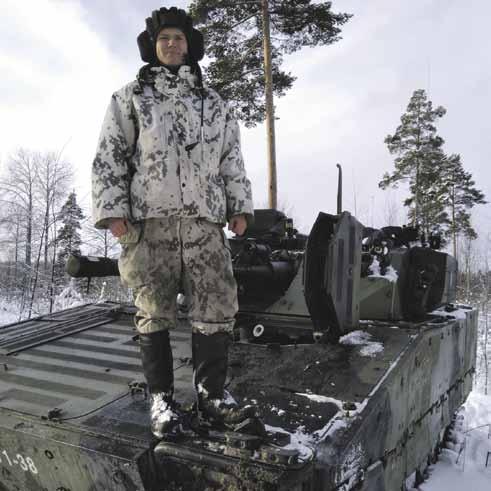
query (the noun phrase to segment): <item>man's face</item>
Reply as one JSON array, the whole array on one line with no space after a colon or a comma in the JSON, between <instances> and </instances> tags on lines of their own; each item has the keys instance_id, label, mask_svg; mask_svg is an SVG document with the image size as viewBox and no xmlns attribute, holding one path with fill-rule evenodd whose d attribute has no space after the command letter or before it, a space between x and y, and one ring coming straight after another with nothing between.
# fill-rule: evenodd
<instances>
[{"instance_id":1,"label":"man's face","mask_svg":"<svg viewBox=\"0 0 491 491\"><path fill-rule=\"evenodd\" d=\"M186 38L184 34L180 29L172 27L167 27L162 29L158 35L156 43L156 53L159 60L162 64L171 66L182 65L188 52L188 46Z\"/></svg>"}]
</instances>

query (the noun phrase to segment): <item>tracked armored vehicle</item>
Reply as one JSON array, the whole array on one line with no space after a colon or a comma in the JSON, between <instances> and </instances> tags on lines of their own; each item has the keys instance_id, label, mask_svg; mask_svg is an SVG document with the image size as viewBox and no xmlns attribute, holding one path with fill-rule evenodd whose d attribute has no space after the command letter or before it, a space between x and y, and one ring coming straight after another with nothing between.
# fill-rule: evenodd
<instances>
[{"instance_id":1,"label":"tracked armored vehicle","mask_svg":"<svg viewBox=\"0 0 491 491\"><path fill-rule=\"evenodd\" d=\"M262 434L252 423L227 431L203 430L183 423L183 432L172 439L154 440L149 430L148 407L133 324L134 306L108 302L86 305L0 328L0 490L71 490L276 490L307 491L334 490L399 491L411 475L418 479L429 460L433 459L455 411L465 400L471 388L475 362L477 311L455 304L456 261L431 247L412 228L365 229L350 213L320 214L308 237L298 233L286 216L276 210L256 210L255 220L246 237L229 239L241 304L229 361L229 390L237 400L257 403L267 432ZM191 415L193 401L190 338L184 303L178 328L171 333L175 362L176 398ZM74 277L118 274L116 262L107 259L73 256L67 267Z\"/></svg>"}]
</instances>

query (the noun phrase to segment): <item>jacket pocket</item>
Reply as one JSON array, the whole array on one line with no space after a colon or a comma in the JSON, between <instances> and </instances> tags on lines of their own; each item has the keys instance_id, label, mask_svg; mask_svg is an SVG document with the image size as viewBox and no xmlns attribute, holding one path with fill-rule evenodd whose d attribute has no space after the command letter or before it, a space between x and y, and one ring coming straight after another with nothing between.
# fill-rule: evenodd
<instances>
[{"instance_id":1,"label":"jacket pocket","mask_svg":"<svg viewBox=\"0 0 491 491\"><path fill-rule=\"evenodd\" d=\"M127 222L127 233L120 237L119 241L121 245L121 252L118 261L118 266L121 280L124 286L131 288L136 288L144 285L147 280L146 269L148 266L148 260L146 256L146 250L144 240L142 239L144 226L144 222L135 222L133 223Z\"/></svg>"}]
</instances>

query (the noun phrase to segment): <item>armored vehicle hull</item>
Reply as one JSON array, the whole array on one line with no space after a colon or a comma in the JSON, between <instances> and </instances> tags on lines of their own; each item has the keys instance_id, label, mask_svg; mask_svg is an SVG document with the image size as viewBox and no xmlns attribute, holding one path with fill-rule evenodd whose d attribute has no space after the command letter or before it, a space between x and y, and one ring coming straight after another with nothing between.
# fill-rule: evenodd
<instances>
[{"instance_id":1,"label":"armored vehicle hull","mask_svg":"<svg viewBox=\"0 0 491 491\"><path fill-rule=\"evenodd\" d=\"M477 316L474 310L466 308L440 310L418 323L362 321L358 330L342 337L338 345L276 341L264 336L236 341L231 348L229 389L239 401L256 401L269 434L265 440L242 434L215 432L201 433L188 429L174 439L155 442L148 428L148 407L133 326L134 308L109 302L83 306L0 328L0 490L198 490L289 490L302 491L351 489L398 491L408 476L421 469L433 454L456 409L462 404L471 388L475 359ZM174 350L177 399L184 405L193 403L190 332L184 321L170 334Z\"/></svg>"}]
</instances>

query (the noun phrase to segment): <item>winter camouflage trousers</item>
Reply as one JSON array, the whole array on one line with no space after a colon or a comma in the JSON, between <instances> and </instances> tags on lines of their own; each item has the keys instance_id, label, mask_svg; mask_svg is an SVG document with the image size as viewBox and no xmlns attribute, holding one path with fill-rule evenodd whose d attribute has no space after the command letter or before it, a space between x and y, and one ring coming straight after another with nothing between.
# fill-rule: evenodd
<instances>
[{"instance_id":1,"label":"winter camouflage trousers","mask_svg":"<svg viewBox=\"0 0 491 491\"><path fill-rule=\"evenodd\" d=\"M234 317L238 309L236 284L233 274L229 245L221 226L204 219L172 217L147 219L141 222L128 224L128 232L120 239L122 250L118 264L123 284L133 290L135 304L138 310L135 318L138 331L142 333L149 333L176 327L177 296L180 291L185 294L189 312L189 319L193 330L205 334L212 334L219 331L231 331L234 324Z\"/></svg>"}]
</instances>

